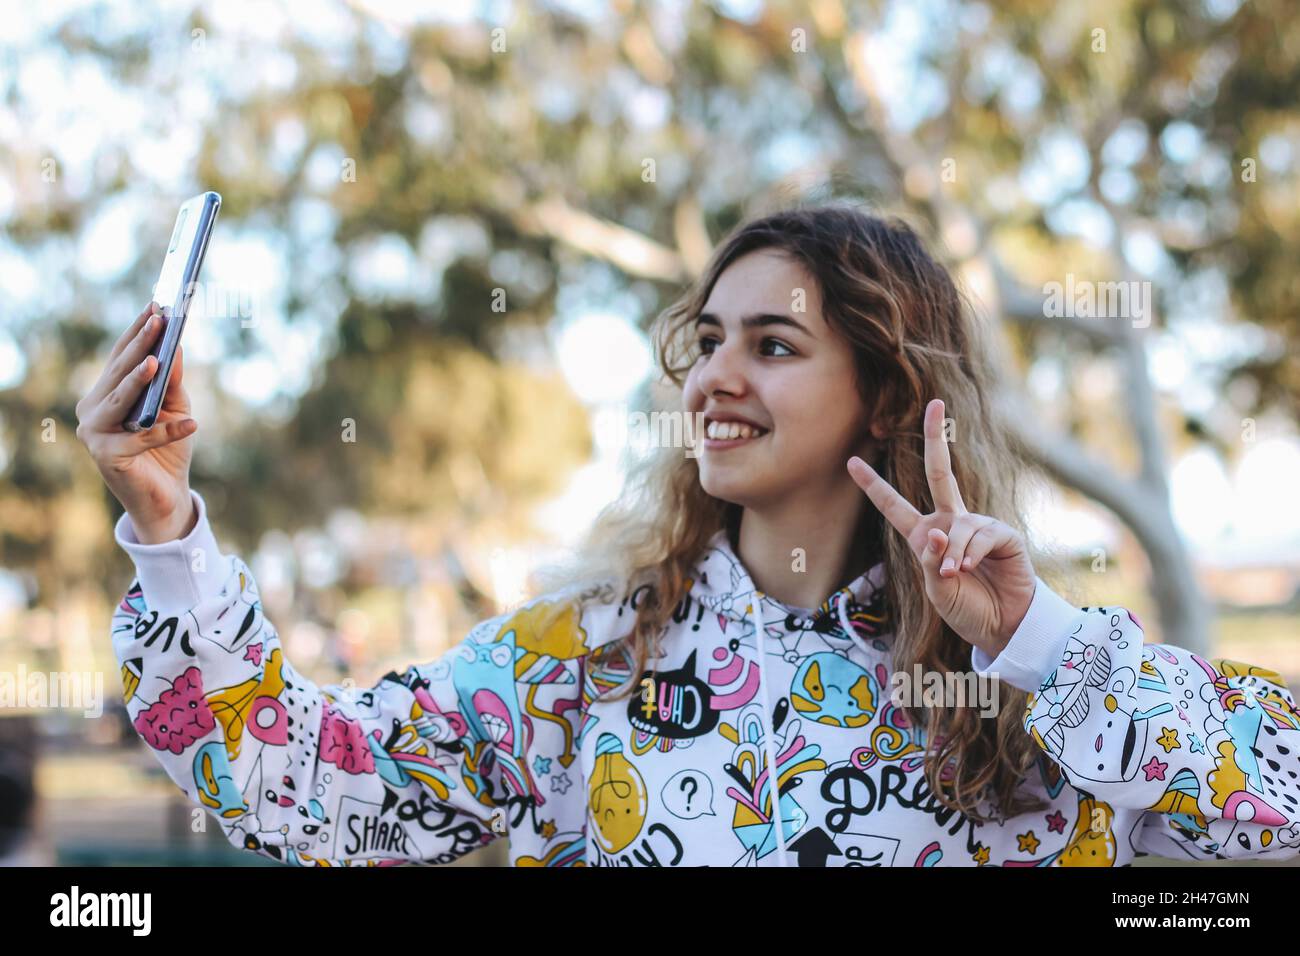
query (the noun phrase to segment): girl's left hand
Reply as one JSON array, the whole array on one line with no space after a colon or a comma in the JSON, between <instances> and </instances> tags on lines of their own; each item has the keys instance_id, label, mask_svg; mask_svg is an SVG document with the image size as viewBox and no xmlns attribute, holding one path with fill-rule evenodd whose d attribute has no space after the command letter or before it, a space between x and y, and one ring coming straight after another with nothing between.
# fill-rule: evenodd
<instances>
[{"instance_id":1,"label":"girl's left hand","mask_svg":"<svg viewBox=\"0 0 1300 956\"><path fill-rule=\"evenodd\" d=\"M924 516L863 460L855 456L848 461L848 471L889 523L902 534L923 566L926 594L945 622L965 640L995 659L1023 620L1035 592L1036 578L1022 534L999 520L967 511L956 483L943 430L944 404L937 398L928 404L924 415L925 469L936 511Z\"/></svg>"}]
</instances>

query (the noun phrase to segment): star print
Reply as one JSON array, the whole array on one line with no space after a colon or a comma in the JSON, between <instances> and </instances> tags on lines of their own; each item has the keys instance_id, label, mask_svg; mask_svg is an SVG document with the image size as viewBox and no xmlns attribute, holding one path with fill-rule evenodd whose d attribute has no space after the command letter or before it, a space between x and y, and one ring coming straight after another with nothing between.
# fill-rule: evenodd
<instances>
[{"instance_id":1,"label":"star print","mask_svg":"<svg viewBox=\"0 0 1300 956\"><path fill-rule=\"evenodd\" d=\"M543 822L541 833L544 838L548 839L555 835L556 829L557 829L554 820L548 820Z\"/></svg>"},{"instance_id":2,"label":"star print","mask_svg":"<svg viewBox=\"0 0 1300 956\"><path fill-rule=\"evenodd\" d=\"M1159 762L1154 755L1148 763L1141 768L1145 771L1147 781L1158 779L1163 781L1165 772L1168 768L1169 764Z\"/></svg>"},{"instance_id":3,"label":"star print","mask_svg":"<svg viewBox=\"0 0 1300 956\"><path fill-rule=\"evenodd\" d=\"M1202 753L1206 752L1205 745L1203 741L1194 733L1189 733L1189 748L1192 753Z\"/></svg>"},{"instance_id":4,"label":"star print","mask_svg":"<svg viewBox=\"0 0 1300 956\"><path fill-rule=\"evenodd\" d=\"M243 659L251 661L257 666L261 666L261 662L263 646L260 642L248 645Z\"/></svg>"},{"instance_id":5,"label":"star print","mask_svg":"<svg viewBox=\"0 0 1300 956\"><path fill-rule=\"evenodd\" d=\"M1018 845L1018 851L1027 852L1031 855L1035 854L1040 843L1031 829L1028 833L1021 835L1017 835Z\"/></svg>"},{"instance_id":6,"label":"star print","mask_svg":"<svg viewBox=\"0 0 1300 956\"><path fill-rule=\"evenodd\" d=\"M1179 741L1176 729L1172 728L1162 728L1163 734L1157 739L1157 743L1161 745L1165 750L1167 754L1174 749L1181 749L1181 745Z\"/></svg>"},{"instance_id":7,"label":"star print","mask_svg":"<svg viewBox=\"0 0 1300 956\"><path fill-rule=\"evenodd\" d=\"M1048 827L1049 832L1063 833L1066 819L1062 813L1057 809L1052 815L1045 817Z\"/></svg>"},{"instance_id":8,"label":"star print","mask_svg":"<svg viewBox=\"0 0 1300 956\"><path fill-rule=\"evenodd\" d=\"M562 794L567 793L567 790L572 784L566 773L562 773L551 778L552 788L552 792L558 792Z\"/></svg>"},{"instance_id":9,"label":"star print","mask_svg":"<svg viewBox=\"0 0 1300 956\"><path fill-rule=\"evenodd\" d=\"M982 843L977 845L978 847L977 851L972 855L972 859L977 862L978 865L982 866L988 863L990 855L989 848L985 846Z\"/></svg>"},{"instance_id":10,"label":"star print","mask_svg":"<svg viewBox=\"0 0 1300 956\"><path fill-rule=\"evenodd\" d=\"M547 774L550 770L551 758L544 758L540 755L537 755L534 762L534 770L539 776Z\"/></svg>"}]
</instances>

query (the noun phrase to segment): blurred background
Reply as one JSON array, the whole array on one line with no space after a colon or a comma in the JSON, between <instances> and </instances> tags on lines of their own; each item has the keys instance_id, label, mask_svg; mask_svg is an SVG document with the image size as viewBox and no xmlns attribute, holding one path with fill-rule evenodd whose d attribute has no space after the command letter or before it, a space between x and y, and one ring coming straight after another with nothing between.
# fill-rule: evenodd
<instances>
[{"instance_id":1,"label":"blurred background","mask_svg":"<svg viewBox=\"0 0 1300 956\"><path fill-rule=\"evenodd\" d=\"M190 809L126 722L107 624L134 571L111 537L120 510L76 436L74 406L99 374L111 344L148 302L179 202L209 188L225 197L185 339L186 384L200 425L192 483L206 498L221 547L249 561L293 664L319 682L372 683L388 670L436 657L474 624L528 596L533 568L563 552L618 489L632 445L617 424L655 400L647 325L701 269L713 244L739 220L791 200L851 197L904 213L924 230L999 335L1020 439L1051 476L1031 515L1035 535L1070 559L1076 603L1125 603L1143 618L1149 638L1267 666L1300 680L1300 539L1297 341L1300 337L1300 24L1280 0L1115 0L1094 4L920 0L769 2L347 2L46 2L0 18L0 671L101 673L103 715L63 707L0 706L0 860L22 863L270 863L228 847L215 826L194 833ZM1072 290L1110 281L1150 292L1149 308L1090 313ZM455 865L502 863L504 843Z\"/></svg>"}]
</instances>

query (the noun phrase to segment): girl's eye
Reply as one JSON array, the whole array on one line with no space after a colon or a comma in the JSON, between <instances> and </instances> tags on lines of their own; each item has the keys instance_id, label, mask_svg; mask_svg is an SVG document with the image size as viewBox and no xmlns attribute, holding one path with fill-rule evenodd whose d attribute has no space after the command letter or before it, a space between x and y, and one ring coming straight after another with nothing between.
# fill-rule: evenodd
<instances>
[{"instance_id":1,"label":"girl's eye","mask_svg":"<svg viewBox=\"0 0 1300 956\"><path fill-rule=\"evenodd\" d=\"M761 345L766 346L770 343L779 348L785 350L783 354L779 354L774 357L784 357L784 355L795 355L795 351L778 339L769 337L764 339ZM701 354L706 355L711 354L712 348L709 343L716 345L717 339L712 336L702 336L698 342Z\"/></svg>"}]
</instances>

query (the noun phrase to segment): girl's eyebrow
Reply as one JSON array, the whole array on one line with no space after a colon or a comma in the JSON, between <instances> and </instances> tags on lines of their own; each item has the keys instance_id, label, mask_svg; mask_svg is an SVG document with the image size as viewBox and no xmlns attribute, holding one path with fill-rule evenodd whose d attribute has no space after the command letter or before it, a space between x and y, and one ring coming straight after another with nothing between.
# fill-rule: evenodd
<instances>
[{"instance_id":1,"label":"girl's eyebrow","mask_svg":"<svg viewBox=\"0 0 1300 956\"><path fill-rule=\"evenodd\" d=\"M755 313L742 318L741 325L746 328L780 325L789 326L794 328L811 338L815 336L806 328L788 315L765 313ZM697 328L702 325L711 325L721 327L722 324L718 316L712 313L704 312L699 315L696 321Z\"/></svg>"}]
</instances>

